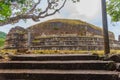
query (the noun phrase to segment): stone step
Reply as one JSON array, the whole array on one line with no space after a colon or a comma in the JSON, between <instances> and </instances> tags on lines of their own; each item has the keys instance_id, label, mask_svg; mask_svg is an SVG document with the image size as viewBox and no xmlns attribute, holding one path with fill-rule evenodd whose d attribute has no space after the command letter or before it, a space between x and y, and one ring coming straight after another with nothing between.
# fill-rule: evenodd
<instances>
[{"instance_id":1,"label":"stone step","mask_svg":"<svg viewBox=\"0 0 120 80\"><path fill-rule=\"evenodd\" d=\"M0 78L3 80L21 80L19 79L24 80L119 80L119 74L118 72L110 71L101 71L93 70L95 71L91 70L93 71L89 70L38 70L40 69L36 70L26 69L20 70L22 69L18 70L8 70L10 69L5 70L1 69L3 70L0 70Z\"/></svg>"},{"instance_id":2,"label":"stone step","mask_svg":"<svg viewBox=\"0 0 120 80\"><path fill-rule=\"evenodd\" d=\"M11 60L16 61L44 61L57 60L98 60L99 58L100 57L96 55L86 54L46 54L48 55L42 54L44 55L38 54L39 55L33 54L27 54L25 55L11 55L9 56Z\"/></svg>"},{"instance_id":3,"label":"stone step","mask_svg":"<svg viewBox=\"0 0 120 80\"><path fill-rule=\"evenodd\" d=\"M87 60L83 61L77 60L79 61L14 61L0 62L0 69L53 69L68 70L115 70L116 68L116 64L112 61L107 61L91 60Z\"/></svg>"}]
</instances>

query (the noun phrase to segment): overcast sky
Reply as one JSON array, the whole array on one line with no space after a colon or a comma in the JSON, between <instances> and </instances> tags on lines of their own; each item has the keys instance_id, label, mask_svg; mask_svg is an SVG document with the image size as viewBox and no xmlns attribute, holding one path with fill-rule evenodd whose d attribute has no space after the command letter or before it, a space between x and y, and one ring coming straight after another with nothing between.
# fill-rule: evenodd
<instances>
[{"instance_id":1,"label":"overcast sky","mask_svg":"<svg viewBox=\"0 0 120 80\"><path fill-rule=\"evenodd\" d=\"M64 8L59 12L61 13L58 13L53 16L51 16L43 19L42 18L40 22L42 22L50 19L61 18L73 19L77 19L82 20L95 25L101 27L102 27L102 16L101 12L102 14L101 9L101 0L81 0L81 2L76 4L73 4L68 0L69 2L68 1ZM21 26L25 28L26 28L32 25L36 24L38 23L36 23L31 20L27 21L27 23L25 23L25 22L21 20L19 23L12 25L0 26L0 31L2 31L8 33L9 30L13 27L17 26ZM109 16L108 15L108 19L109 29L110 31L114 32L116 39L118 39L118 35L120 35L120 23L118 23L113 26L113 23L112 25L111 20Z\"/></svg>"}]
</instances>

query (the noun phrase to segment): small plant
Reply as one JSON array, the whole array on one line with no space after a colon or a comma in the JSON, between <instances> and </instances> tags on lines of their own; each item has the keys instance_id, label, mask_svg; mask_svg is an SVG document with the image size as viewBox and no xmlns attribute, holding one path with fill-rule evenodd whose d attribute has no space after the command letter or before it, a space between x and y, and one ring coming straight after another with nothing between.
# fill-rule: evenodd
<instances>
[{"instance_id":1,"label":"small plant","mask_svg":"<svg viewBox=\"0 0 120 80\"><path fill-rule=\"evenodd\" d=\"M106 66L108 70L116 70L116 66L115 62L111 62L106 65Z\"/></svg>"},{"instance_id":2,"label":"small plant","mask_svg":"<svg viewBox=\"0 0 120 80\"><path fill-rule=\"evenodd\" d=\"M59 30L59 28L57 27L52 28L55 30Z\"/></svg>"},{"instance_id":3,"label":"small plant","mask_svg":"<svg viewBox=\"0 0 120 80\"><path fill-rule=\"evenodd\" d=\"M98 55L98 53L92 53L92 55Z\"/></svg>"}]
</instances>

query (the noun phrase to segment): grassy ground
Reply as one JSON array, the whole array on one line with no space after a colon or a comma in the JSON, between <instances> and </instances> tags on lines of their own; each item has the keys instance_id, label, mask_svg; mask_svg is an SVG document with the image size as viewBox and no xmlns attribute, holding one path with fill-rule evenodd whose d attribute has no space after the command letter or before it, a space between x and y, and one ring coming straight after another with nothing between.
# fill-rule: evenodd
<instances>
[{"instance_id":1,"label":"grassy ground","mask_svg":"<svg viewBox=\"0 0 120 80\"><path fill-rule=\"evenodd\" d=\"M99 51L89 51L75 50L31 50L30 53L37 54L57 54L55 53L64 54L84 54L82 53L87 54L97 54L101 56L104 55L104 51L103 50ZM17 54L16 50L0 50L0 53L5 54L6 53ZM111 53L109 54L120 54L120 50L111 50Z\"/></svg>"},{"instance_id":2,"label":"grassy ground","mask_svg":"<svg viewBox=\"0 0 120 80\"><path fill-rule=\"evenodd\" d=\"M84 54L82 53L89 54L93 54L104 55L104 50L99 51L101 50L97 51L98 50L89 51L75 50L33 50L32 53L39 54L53 54L57 53L64 54L77 54L75 53L80 54ZM110 54L120 54L120 50L112 50L111 49Z\"/></svg>"}]
</instances>

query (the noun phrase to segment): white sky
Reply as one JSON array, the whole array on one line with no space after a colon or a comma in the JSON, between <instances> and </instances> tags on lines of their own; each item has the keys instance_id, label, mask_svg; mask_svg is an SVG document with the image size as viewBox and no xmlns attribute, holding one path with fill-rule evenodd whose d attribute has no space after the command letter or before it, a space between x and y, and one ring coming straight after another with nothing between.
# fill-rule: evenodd
<instances>
[{"instance_id":1,"label":"white sky","mask_svg":"<svg viewBox=\"0 0 120 80\"><path fill-rule=\"evenodd\" d=\"M101 0L81 0L81 2L76 4L73 4L69 1L71 0L68 0L67 4L65 6L61 11L61 12L56 14L53 16L48 17L40 20L42 21L40 22L45 21L49 19L58 18L62 18L75 19L79 19L87 22L98 26L101 27L102 27L102 21L101 6ZM1 26L0 28L0 32L1 31L8 33L9 30L13 27L17 26L21 26L25 28L26 28L32 25L36 24L38 23L36 23L31 20L27 21L27 23L23 23L25 22L21 20L19 23L12 25ZM116 39L118 39L118 35L120 35L120 26L119 28L120 23L117 23L114 27L112 24L109 16L108 15L108 19L109 29L110 31L114 32Z\"/></svg>"}]
</instances>

